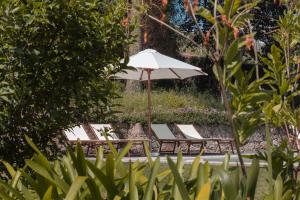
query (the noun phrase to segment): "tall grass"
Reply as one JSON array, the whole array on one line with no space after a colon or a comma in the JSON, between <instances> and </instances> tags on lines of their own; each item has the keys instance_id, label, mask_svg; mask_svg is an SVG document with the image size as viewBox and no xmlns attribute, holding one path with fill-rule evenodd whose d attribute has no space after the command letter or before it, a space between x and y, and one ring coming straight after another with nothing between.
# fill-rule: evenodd
<instances>
[{"instance_id":1,"label":"tall grass","mask_svg":"<svg viewBox=\"0 0 300 200\"><path fill-rule=\"evenodd\" d=\"M181 109L194 110L194 111L201 110L209 110L213 109L222 110L222 106L220 102L213 96L208 93L201 93L196 95L194 94L174 91L152 91L151 95L152 99L152 112L167 112ZM116 100L116 104L120 104L119 110L123 112L132 113L143 112L147 111L148 99L146 90L141 92L129 93L121 93L122 98Z\"/></svg>"}]
</instances>

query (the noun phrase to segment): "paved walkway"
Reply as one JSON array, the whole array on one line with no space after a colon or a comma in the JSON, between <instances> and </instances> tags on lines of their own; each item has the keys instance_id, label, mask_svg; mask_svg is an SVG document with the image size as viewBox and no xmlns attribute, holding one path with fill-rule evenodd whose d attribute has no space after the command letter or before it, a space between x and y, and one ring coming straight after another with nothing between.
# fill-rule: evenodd
<instances>
[{"instance_id":1,"label":"paved walkway","mask_svg":"<svg viewBox=\"0 0 300 200\"><path fill-rule=\"evenodd\" d=\"M212 165L220 165L223 163L225 156L223 155L205 155L201 156L201 162L205 162L207 161ZM122 159L125 162L129 162L130 160L133 162L137 161L138 160L142 162L148 161L146 157L126 157ZM237 155L231 155L230 158L230 166L235 166L239 165L238 159ZM184 162L186 164L192 164L192 163L195 158L195 156L183 156ZM161 158L160 159L161 163L167 163L167 156L163 155L159 157ZM245 159L244 157L243 161L244 159L245 166L251 166L251 159ZM260 166L262 167L266 167L267 165L268 164L264 162L260 162ZM175 161L177 160L177 157L172 155L170 158ZM153 160L157 158L158 157L152 157ZM94 160L96 158L90 158L90 160Z\"/></svg>"}]
</instances>

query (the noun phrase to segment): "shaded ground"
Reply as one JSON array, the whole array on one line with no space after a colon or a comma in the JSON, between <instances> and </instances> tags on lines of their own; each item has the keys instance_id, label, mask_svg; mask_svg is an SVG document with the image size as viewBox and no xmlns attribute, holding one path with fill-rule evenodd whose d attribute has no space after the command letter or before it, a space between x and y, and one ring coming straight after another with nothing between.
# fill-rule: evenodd
<instances>
[{"instance_id":1,"label":"shaded ground","mask_svg":"<svg viewBox=\"0 0 300 200\"><path fill-rule=\"evenodd\" d=\"M204 126L195 125L195 127L201 135L205 138L232 138L229 127L224 125L209 126L203 125ZM257 130L255 134L248 139L245 143L246 144L240 148L243 153L255 153L258 151L263 150L266 145L265 138L264 129L262 128ZM146 135L147 130L140 124L135 124L129 126L125 124L118 124L116 128L119 132L121 138L147 138ZM207 142L205 149L205 153L212 154L219 154L218 146L216 142ZM280 130L274 129L272 131L272 139L275 146L279 144L282 139L282 133L280 133ZM183 138L183 136L175 125L169 125L170 130L175 134L177 138ZM158 152L159 145L154 136L152 138L152 152ZM223 152L230 152L230 145L223 144L221 146ZM191 148L194 153L199 153L200 145L193 145ZM137 153L142 151L141 147L133 148L133 153ZM183 152L187 152L186 151L187 146L183 144L180 147ZM167 145L163 147L166 150L174 148L172 145Z\"/></svg>"}]
</instances>

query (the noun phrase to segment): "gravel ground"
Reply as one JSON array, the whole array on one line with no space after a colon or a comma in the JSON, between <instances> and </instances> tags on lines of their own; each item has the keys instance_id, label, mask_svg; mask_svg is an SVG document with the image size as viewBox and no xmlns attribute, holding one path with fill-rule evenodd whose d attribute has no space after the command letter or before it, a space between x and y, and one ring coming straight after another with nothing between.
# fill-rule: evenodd
<instances>
[{"instance_id":1,"label":"gravel ground","mask_svg":"<svg viewBox=\"0 0 300 200\"><path fill-rule=\"evenodd\" d=\"M241 148L242 153L254 153L259 150L263 150L266 144L265 137L264 128L262 127L256 131L256 133L251 136ZM232 138L230 131L230 127L222 125L216 126L199 126L195 125L195 127L201 135L205 138ZM125 124L119 124L117 125L113 125L118 132L120 138L147 138L146 135L147 130L140 124L136 124L129 126ZM207 142L205 149L205 153L210 154L219 154L218 146L216 142ZM273 143L274 145L278 145L282 139L283 133L276 129L272 129L271 131ZM169 125L170 130L175 134L177 138L183 138L183 137L177 127L173 125ZM152 142L152 152L158 152L159 145L157 141L153 135ZM200 145L192 145L191 149L193 153L199 153ZM142 150L141 146L137 146L132 149L133 154L139 154ZM230 145L222 144L221 146L223 152L230 152ZM187 146L183 144L179 146L183 152L186 152ZM164 145L164 150L170 150L174 147L171 145ZM176 152L179 150L177 148Z\"/></svg>"}]
</instances>

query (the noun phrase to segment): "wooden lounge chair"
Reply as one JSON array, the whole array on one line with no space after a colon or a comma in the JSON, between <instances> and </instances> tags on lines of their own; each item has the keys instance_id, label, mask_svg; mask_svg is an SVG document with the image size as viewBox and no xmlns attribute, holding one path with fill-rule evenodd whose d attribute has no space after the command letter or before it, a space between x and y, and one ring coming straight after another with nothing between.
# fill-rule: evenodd
<instances>
[{"instance_id":1,"label":"wooden lounge chair","mask_svg":"<svg viewBox=\"0 0 300 200\"><path fill-rule=\"evenodd\" d=\"M176 138L169 128L166 124L151 124L151 128L160 146L159 149L159 153L175 153L176 146L178 146L182 143L187 143L188 145L188 153L190 153L190 146L193 141L193 144L201 144L200 151L204 146L204 142L206 141L195 139L186 139L188 138L180 139ZM162 150L163 148L163 144L169 144L173 145L173 149L164 151Z\"/></svg>"},{"instance_id":2,"label":"wooden lounge chair","mask_svg":"<svg viewBox=\"0 0 300 200\"><path fill-rule=\"evenodd\" d=\"M79 125L81 126L76 126L70 129L64 130L63 132L71 144L71 145L75 145L77 142L78 140L81 144L82 145L87 146L87 148L86 152L87 156L88 156L90 148L94 145L96 141L90 139L85 130L83 126L84 125Z\"/></svg>"},{"instance_id":3,"label":"wooden lounge chair","mask_svg":"<svg viewBox=\"0 0 300 200\"><path fill-rule=\"evenodd\" d=\"M288 139L288 140L290 147L294 149L294 151L299 152L300 150L300 132L299 132L297 127L293 125L287 125L286 123L285 129Z\"/></svg>"},{"instance_id":4,"label":"wooden lounge chair","mask_svg":"<svg viewBox=\"0 0 300 200\"><path fill-rule=\"evenodd\" d=\"M147 139L120 139L115 133L111 125L109 124L89 124L89 125L94 133L98 139L99 140L99 144L106 144L107 142L103 133L104 132L106 131L108 139L112 144L116 145L117 149L119 149L121 144L125 144L132 141L133 145L141 145L145 155L145 150L144 143L145 141L149 142L149 140Z\"/></svg>"},{"instance_id":5,"label":"wooden lounge chair","mask_svg":"<svg viewBox=\"0 0 300 200\"><path fill-rule=\"evenodd\" d=\"M188 145L197 144L193 142L194 139L197 143L197 140L201 140L206 142L208 141L212 141L217 143L221 154L223 153L221 148L221 144L229 144L233 153L234 153L233 144L234 140L233 139L215 138L206 138L202 137L200 133L197 131L193 125L180 124L176 124L176 125L179 129L184 137L187 139L193 140L192 141L188 143ZM190 151L190 147L188 147L189 152Z\"/></svg>"}]
</instances>

